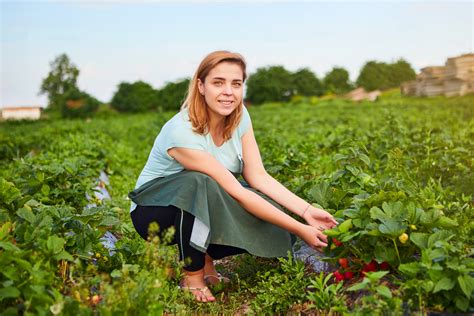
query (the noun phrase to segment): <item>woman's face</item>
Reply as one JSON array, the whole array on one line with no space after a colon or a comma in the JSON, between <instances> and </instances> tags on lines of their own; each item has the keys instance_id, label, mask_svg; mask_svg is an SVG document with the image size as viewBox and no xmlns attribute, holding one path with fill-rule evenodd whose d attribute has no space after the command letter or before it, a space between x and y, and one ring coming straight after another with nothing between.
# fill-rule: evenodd
<instances>
[{"instance_id":1,"label":"woman's face","mask_svg":"<svg viewBox=\"0 0 474 316\"><path fill-rule=\"evenodd\" d=\"M199 91L205 98L208 108L211 112L211 117L223 118L229 115L239 106L242 101L243 93L243 73L241 68L237 63L223 62L213 68L206 77L204 83L198 79L198 87Z\"/></svg>"}]
</instances>

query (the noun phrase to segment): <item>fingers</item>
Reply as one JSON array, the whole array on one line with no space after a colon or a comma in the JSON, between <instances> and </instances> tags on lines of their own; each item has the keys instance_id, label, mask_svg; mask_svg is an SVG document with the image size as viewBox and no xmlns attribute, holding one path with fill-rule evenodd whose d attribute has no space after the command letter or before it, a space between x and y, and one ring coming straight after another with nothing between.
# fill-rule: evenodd
<instances>
[{"instance_id":1,"label":"fingers","mask_svg":"<svg viewBox=\"0 0 474 316\"><path fill-rule=\"evenodd\" d=\"M324 247L325 246L327 246L327 236L321 232L322 233L319 233L317 237L319 237L317 238L325 243Z\"/></svg>"},{"instance_id":2,"label":"fingers","mask_svg":"<svg viewBox=\"0 0 474 316\"><path fill-rule=\"evenodd\" d=\"M319 215L322 220L328 221L332 223L337 226L338 224L338 223L332 215L328 212L324 210L319 208L315 208L319 213L320 211L320 215Z\"/></svg>"}]
</instances>

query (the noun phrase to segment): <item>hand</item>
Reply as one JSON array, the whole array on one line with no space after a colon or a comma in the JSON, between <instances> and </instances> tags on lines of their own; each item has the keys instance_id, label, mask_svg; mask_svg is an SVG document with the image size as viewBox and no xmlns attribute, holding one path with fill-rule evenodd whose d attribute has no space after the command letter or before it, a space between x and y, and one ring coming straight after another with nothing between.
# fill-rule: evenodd
<instances>
[{"instance_id":1,"label":"hand","mask_svg":"<svg viewBox=\"0 0 474 316\"><path fill-rule=\"evenodd\" d=\"M301 226L297 234L300 238L306 242L310 247L321 252L322 252L322 248L328 247L327 246L327 236L322 233L323 232L309 225L301 224Z\"/></svg>"},{"instance_id":2,"label":"hand","mask_svg":"<svg viewBox=\"0 0 474 316\"><path fill-rule=\"evenodd\" d=\"M310 205L307 211L303 215L303 217L309 225L321 231L328 229L334 228L338 223L331 214L323 210Z\"/></svg>"}]
</instances>

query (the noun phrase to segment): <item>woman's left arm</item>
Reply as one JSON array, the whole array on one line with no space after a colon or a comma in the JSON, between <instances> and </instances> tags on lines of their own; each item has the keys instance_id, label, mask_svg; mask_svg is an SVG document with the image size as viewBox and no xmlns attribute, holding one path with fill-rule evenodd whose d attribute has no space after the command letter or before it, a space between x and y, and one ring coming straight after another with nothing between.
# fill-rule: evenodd
<instances>
[{"instance_id":1,"label":"woman's left arm","mask_svg":"<svg viewBox=\"0 0 474 316\"><path fill-rule=\"evenodd\" d=\"M263 193L295 214L303 218L310 225L318 229L322 230L331 228L337 225L337 222L332 215L325 211L315 207L290 191L266 172L263 165L257 143L254 134L252 126L249 129L242 137L242 143L244 166L243 173L243 177L251 187Z\"/></svg>"}]
</instances>

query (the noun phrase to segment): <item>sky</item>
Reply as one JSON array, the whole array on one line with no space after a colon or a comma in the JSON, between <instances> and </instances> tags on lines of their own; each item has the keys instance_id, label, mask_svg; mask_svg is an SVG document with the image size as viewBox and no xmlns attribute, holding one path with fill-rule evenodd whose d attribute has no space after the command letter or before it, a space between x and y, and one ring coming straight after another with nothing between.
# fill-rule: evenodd
<instances>
[{"instance_id":1,"label":"sky","mask_svg":"<svg viewBox=\"0 0 474 316\"><path fill-rule=\"evenodd\" d=\"M47 105L47 97L39 94L41 83L51 69L50 63L63 52L79 68L78 87L104 102L109 102L121 82L145 81L158 89L166 83L192 76L201 60L210 52L223 49L241 53L247 60L249 75L261 67L280 65L291 71L306 67L313 71L320 79L335 66L347 68L352 80L356 80L361 67L369 60L392 62L402 58L408 61L418 73L423 66L444 65L447 58L473 52L474 0L468 1L284 1L257 0L253 1L164 1L142 0L130 1L82 0L44 1L0 0L0 43L1 75L0 106Z\"/></svg>"}]
</instances>

